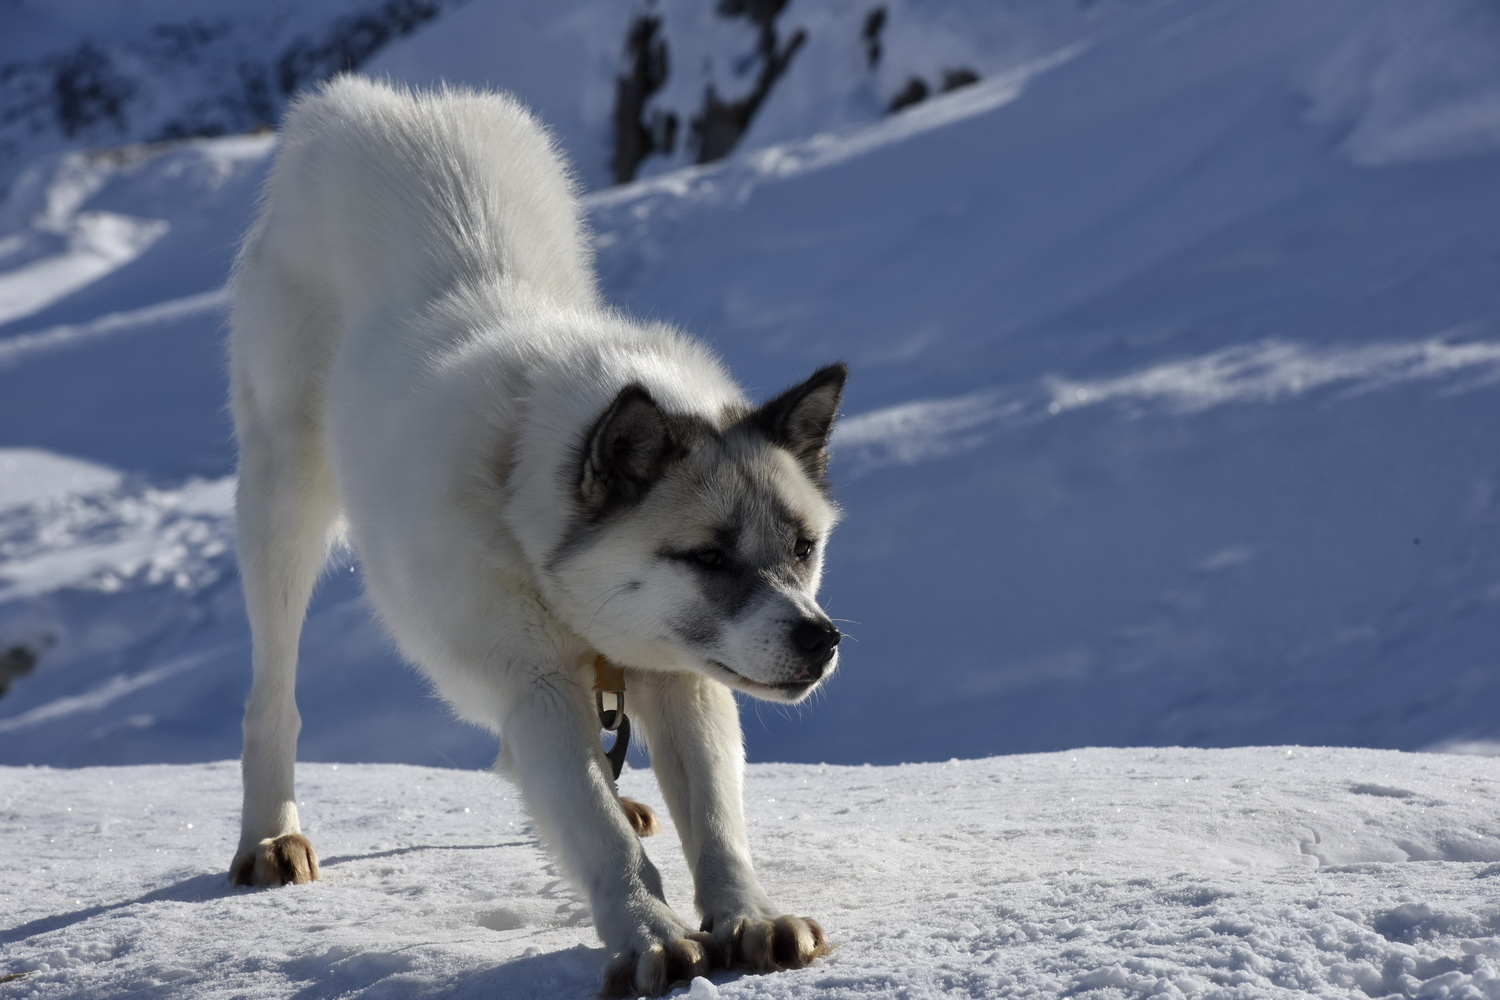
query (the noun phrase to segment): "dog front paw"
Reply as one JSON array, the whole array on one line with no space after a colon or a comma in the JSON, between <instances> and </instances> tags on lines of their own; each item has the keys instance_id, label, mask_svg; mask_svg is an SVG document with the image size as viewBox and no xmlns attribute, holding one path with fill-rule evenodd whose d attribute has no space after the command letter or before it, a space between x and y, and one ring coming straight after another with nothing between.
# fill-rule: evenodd
<instances>
[{"instance_id":1,"label":"dog front paw","mask_svg":"<svg viewBox=\"0 0 1500 1000\"><path fill-rule=\"evenodd\" d=\"M241 853L234 859L230 874L232 884L240 886L270 886L307 883L319 879L319 866L316 853L307 838L299 833L264 840L251 849Z\"/></svg>"},{"instance_id":2,"label":"dog front paw","mask_svg":"<svg viewBox=\"0 0 1500 1000\"><path fill-rule=\"evenodd\" d=\"M663 995L676 987L689 984L693 978L706 975L715 967L722 965L714 938L707 933L690 932L681 936L666 938L638 949L630 949L617 953L605 968L600 996L608 998Z\"/></svg>"},{"instance_id":3,"label":"dog front paw","mask_svg":"<svg viewBox=\"0 0 1500 1000\"><path fill-rule=\"evenodd\" d=\"M815 958L828 954L830 950L825 933L816 920L789 915L741 915L704 919L703 930L713 936L726 967L758 972L778 971L805 967Z\"/></svg>"}]
</instances>

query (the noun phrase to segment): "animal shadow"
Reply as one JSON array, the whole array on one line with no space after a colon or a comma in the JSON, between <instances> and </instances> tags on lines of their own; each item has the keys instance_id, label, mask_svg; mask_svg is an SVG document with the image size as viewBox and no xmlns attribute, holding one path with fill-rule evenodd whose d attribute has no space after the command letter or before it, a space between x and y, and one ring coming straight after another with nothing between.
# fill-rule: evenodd
<instances>
[{"instance_id":1,"label":"animal shadow","mask_svg":"<svg viewBox=\"0 0 1500 1000\"><path fill-rule=\"evenodd\" d=\"M230 895L233 891L222 872L200 874L134 898L114 903L96 905L67 913L43 917L0 932L0 945L13 944L33 936L76 925L97 916L136 905L164 901L198 903Z\"/></svg>"}]
</instances>

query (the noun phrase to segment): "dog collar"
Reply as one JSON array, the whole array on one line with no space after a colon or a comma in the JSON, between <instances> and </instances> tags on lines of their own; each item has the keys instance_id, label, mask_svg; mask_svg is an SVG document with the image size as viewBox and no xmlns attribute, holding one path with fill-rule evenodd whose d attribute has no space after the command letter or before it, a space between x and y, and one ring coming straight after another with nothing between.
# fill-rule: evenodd
<instances>
[{"instance_id":1,"label":"dog collar","mask_svg":"<svg viewBox=\"0 0 1500 1000\"><path fill-rule=\"evenodd\" d=\"M594 658L594 692L600 727L604 731L616 733L613 744L605 753L616 782L622 772L630 738L630 723L625 711L625 668L610 661L601 653Z\"/></svg>"}]
</instances>

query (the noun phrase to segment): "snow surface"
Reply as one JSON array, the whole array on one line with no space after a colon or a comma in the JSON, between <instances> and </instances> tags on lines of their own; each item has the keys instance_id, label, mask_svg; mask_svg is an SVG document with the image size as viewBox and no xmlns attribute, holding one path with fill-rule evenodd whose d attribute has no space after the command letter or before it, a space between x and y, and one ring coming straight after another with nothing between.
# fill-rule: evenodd
<instances>
[{"instance_id":1,"label":"snow surface","mask_svg":"<svg viewBox=\"0 0 1500 1000\"><path fill-rule=\"evenodd\" d=\"M744 706L751 759L748 780L753 849L776 899L825 921L840 949L802 973L696 982L689 996L1500 996L1500 472L1494 444L1500 375L1500 9L1482 0L1095 0L891 0L881 63L867 64L861 2L792 0L778 30L810 36L729 161L687 170L688 150L646 161L641 183L604 190L614 80L632 7L613 0L470 0L379 51L369 68L418 84L442 80L513 88L553 123L587 183L605 293L638 315L674 321L712 341L747 384L766 395L839 356L854 370L832 470L847 517L831 547L827 602L852 635L842 671L809 706ZM270 136L235 136L101 149L110 121L68 140L15 119L4 136L0 222L0 670L0 765L155 765L62 771L0 766L0 992L9 997L587 996L603 959L582 906L548 865L508 787L484 773L494 740L454 721L369 620L352 555L338 553L308 619L299 689L303 760L386 762L302 767L303 815L328 867L318 886L236 893L224 885L239 796L235 757L250 656L232 549L233 446L223 403L224 276L275 146ZM191 17L181 0L140 0L107 17L71 0L17 5L0 56L36 67L85 43L104 45L138 88L121 138L141 139L177 116L239 112L194 104L203 78L243 56L264 70L279 51L371 7L363 0L194 7L229 26L154 77L155 25ZM750 29L702 17L703 4L660 0L677 73L649 107L688 116L706 86L741 94ZM906 80L964 65L984 79L888 118L881 111ZM1154 750L1124 747L1282 743L1437 749L1486 757L1327 749ZM680 909L691 897L673 836L650 844ZM649 775L627 772L625 791L660 805ZM1113 748L928 764L887 765L1103 745Z\"/></svg>"},{"instance_id":2,"label":"snow surface","mask_svg":"<svg viewBox=\"0 0 1500 1000\"><path fill-rule=\"evenodd\" d=\"M836 951L806 970L766 976L717 975L677 994L705 998L1012 997L1500 997L1500 776L1487 758L1333 749L1255 748L1230 750L1099 750L891 767L753 765L746 782L752 849L771 895L790 911L817 916L829 931ZM299 772L305 824L324 860L322 882L261 891L230 889L224 875L236 836L237 767L219 763L75 770L0 768L0 945L8 998L124 996L204 998L467 997L579 998L591 995L604 960L585 908L540 850L511 787L486 773L389 765L303 765ZM671 826L646 845L679 912L691 912L690 882ZM650 776L627 770L622 789L664 811Z\"/></svg>"},{"instance_id":3,"label":"snow surface","mask_svg":"<svg viewBox=\"0 0 1500 1000\"><path fill-rule=\"evenodd\" d=\"M119 484L119 476L115 471L96 464L67 458L40 450L24 449L0 449L0 510L15 506L25 506L74 494L106 490Z\"/></svg>"},{"instance_id":4,"label":"snow surface","mask_svg":"<svg viewBox=\"0 0 1500 1000\"><path fill-rule=\"evenodd\" d=\"M806 51L808 80L772 95L756 128L781 137L804 125L833 130L746 148L723 164L662 174L589 196L606 293L639 315L673 320L711 340L754 391L769 394L836 356L854 368L833 473L848 516L832 547L826 597L856 642L824 696L798 711L747 705L751 759L883 763L1096 745L1342 744L1493 751L1499 745L1500 481L1493 446L1500 360L1500 158L1482 141L1494 78L1473 53L1500 19L1492 6L1455 0L1441 9L1393 2L1101 3L1064 15L1053 4L933 2L893 8L889 45L940 54L939 36L991 51L984 81L882 120L830 91L818 122L803 119L810 89L857 86ZM45 496L0 465L0 493L27 498L0 510L0 646L42 651L37 667L0 696L0 762L71 764L214 761L236 754L249 651L230 546L232 442L223 402L221 285L274 144L255 136L48 155L31 164L0 206L0 284L18 315L0 326L0 450L89 465L101 478ZM491 738L452 721L369 621L347 553L315 602L304 646L302 757L482 767L495 753ZM408 75L480 72L481 40L531 39L517 74L553 73L535 88L545 115L568 93L594 111L559 114L575 130L608 101L619 8L474 2L383 50L376 68ZM101 218L146 235L106 261L86 237ZM587 43L595 54L561 74L564 48ZM856 26L859 10L831 3L817 16Z\"/></svg>"},{"instance_id":5,"label":"snow surface","mask_svg":"<svg viewBox=\"0 0 1500 1000\"><path fill-rule=\"evenodd\" d=\"M228 135L272 126L294 89L358 63L391 39L440 15L451 0L259 0L137 0L102 4L94 0L7 0L0 8L0 189L11 183L19 170L41 157L83 149L160 142L193 135Z\"/></svg>"}]
</instances>

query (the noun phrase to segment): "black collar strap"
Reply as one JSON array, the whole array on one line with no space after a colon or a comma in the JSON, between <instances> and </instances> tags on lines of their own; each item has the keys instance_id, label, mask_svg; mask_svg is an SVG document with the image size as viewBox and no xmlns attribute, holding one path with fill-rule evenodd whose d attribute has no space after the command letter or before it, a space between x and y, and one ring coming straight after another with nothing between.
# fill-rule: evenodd
<instances>
[{"instance_id":1,"label":"black collar strap","mask_svg":"<svg viewBox=\"0 0 1500 1000\"><path fill-rule=\"evenodd\" d=\"M630 723L625 711L625 669L611 662L601 653L594 660L595 681L594 690L600 727L603 731L616 733L613 744L605 753L612 770L613 778L617 781L623 769L630 738Z\"/></svg>"}]
</instances>

